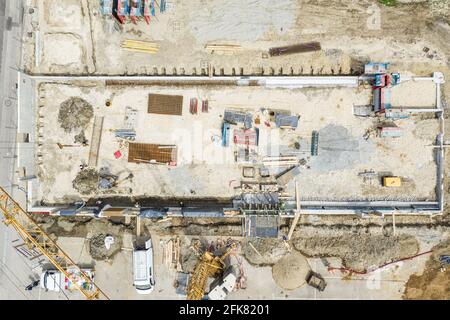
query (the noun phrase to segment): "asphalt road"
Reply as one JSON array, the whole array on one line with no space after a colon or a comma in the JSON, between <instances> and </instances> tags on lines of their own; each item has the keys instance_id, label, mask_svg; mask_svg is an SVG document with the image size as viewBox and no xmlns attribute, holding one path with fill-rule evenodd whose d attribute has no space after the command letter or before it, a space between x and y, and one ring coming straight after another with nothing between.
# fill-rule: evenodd
<instances>
[{"instance_id":1,"label":"asphalt road","mask_svg":"<svg viewBox=\"0 0 450 320\"><path fill-rule=\"evenodd\" d=\"M22 19L22 0L0 0L0 129L0 185L17 200L24 199L24 194L17 187L15 180L17 123L17 72L20 67L20 63ZM31 279L39 275L39 266L36 261L31 261L18 253L13 247L23 242L14 230L0 222L0 299L39 299L41 292L38 288L31 291L25 291L25 287L31 283Z\"/></svg>"},{"instance_id":2,"label":"asphalt road","mask_svg":"<svg viewBox=\"0 0 450 320\"><path fill-rule=\"evenodd\" d=\"M1 1L0 4L0 60L0 75L1 73L2 67L2 63L3 43L3 35L6 24L6 20L5 13L6 3L5 1Z\"/></svg>"}]
</instances>

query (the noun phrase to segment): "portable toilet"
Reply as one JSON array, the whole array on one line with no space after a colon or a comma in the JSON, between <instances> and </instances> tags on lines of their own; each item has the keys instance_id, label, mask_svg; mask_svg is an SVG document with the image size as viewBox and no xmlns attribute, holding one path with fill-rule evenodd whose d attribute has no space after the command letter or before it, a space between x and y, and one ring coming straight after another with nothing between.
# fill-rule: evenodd
<instances>
[{"instance_id":1,"label":"portable toilet","mask_svg":"<svg viewBox=\"0 0 450 320\"><path fill-rule=\"evenodd\" d=\"M403 131L402 128L395 126L389 126L385 127L381 127L379 128L380 132L380 137L383 138L397 138L402 136L403 135Z\"/></svg>"}]
</instances>

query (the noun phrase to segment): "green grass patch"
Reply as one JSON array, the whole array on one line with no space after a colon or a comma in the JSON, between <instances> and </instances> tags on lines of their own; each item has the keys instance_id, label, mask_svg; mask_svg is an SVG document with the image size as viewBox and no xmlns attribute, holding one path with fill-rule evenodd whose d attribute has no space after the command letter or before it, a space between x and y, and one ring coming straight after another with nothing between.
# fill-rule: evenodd
<instances>
[{"instance_id":1,"label":"green grass patch","mask_svg":"<svg viewBox=\"0 0 450 320\"><path fill-rule=\"evenodd\" d=\"M379 0L380 3L387 6L395 6L397 4L397 0Z\"/></svg>"}]
</instances>

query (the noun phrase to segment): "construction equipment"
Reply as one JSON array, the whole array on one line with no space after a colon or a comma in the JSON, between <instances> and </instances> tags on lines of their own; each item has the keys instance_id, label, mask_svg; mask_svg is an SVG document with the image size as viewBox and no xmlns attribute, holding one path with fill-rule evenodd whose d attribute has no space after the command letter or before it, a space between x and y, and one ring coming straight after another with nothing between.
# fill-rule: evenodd
<instances>
[{"instance_id":1,"label":"construction equipment","mask_svg":"<svg viewBox=\"0 0 450 320\"><path fill-rule=\"evenodd\" d=\"M89 300L99 299L101 297L109 300L108 296L97 286L83 270L79 268L76 264L57 244L35 221L32 217L21 208L9 195L4 189L0 187L0 209L3 214L3 222L8 226L12 226L17 232L19 236L23 239L29 250L36 250L46 257L50 263L66 277L70 279L70 275L67 269L76 270L83 283L92 283L92 290L88 290L80 286L75 281L72 285L79 291Z\"/></svg>"},{"instance_id":2,"label":"construction equipment","mask_svg":"<svg viewBox=\"0 0 450 320\"><path fill-rule=\"evenodd\" d=\"M379 132L379 136L382 138L397 138L402 136L403 134L403 130L402 128L395 125L385 125L387 126L382 126L378 127Z\"/></svg>"},{"instance_id":3,"label":"construction equipment","mask_svg":"<svg viewBox=\"0 0 450 320\"><path fill-rule=\"evenodd\" d=\"M224 300L227 296L235 287L237 283L237 278L233 267L229 267L223 274L222 276L217 278L210 286L211 289L207 297L211 300Z\"/></svg>"},{"instance_id":4,"label":"construction equipment","mask_svg":"<svg viewBox=\"0 0 450 320\"><path fill-rule=\"evenodd\" d=\"M450 265L450 255L440 255L439 260L442 266L446 265Z\"/></svg>"},{"instance_id":5,"label":"construction equipment","mask_svg":"<svg viewBox=\"0 0 450 320\"><path fill-rule=\"evenodd\" d=\"M163 263L168 267L169 271L177 271L181 270L180 257L180 245L181 243L179 237L178 237L170 239L163 244Z\"/></svg>"},{"instance_id":6,"label":"construction equipment","mask_svg":"<svg viewBox=\"0 0 450 320\"><path fill-rule=\"evenodd\" d=\"M318 156L319 140L319 132L314 130L312 133L311 144L311 155L314 156Z\"/></svg>"},{"instance_id":7,"label":"construction equipment","mask_svg":"<svg viewBox=\"0 0 450 320\"><path fill-rule=\"evenodd\" d=\"M197 114L198 114L198 99L196 98L191 98L190 103L190 113L194 115Z\"/></svg>"},{"instance_id":8,"label":"construction equipment","mask_svg":"<svg viewBox=\"0 0 450 320\"><path fill-rule=\"evenodd\" d=\"M100 12L105 16L111 16L115 18L120 24L125 24L128 18L132 23L136 24L143 19L149 24L152 17L156 17L156 7L159 7L160 13L164 13L167 8L167 4L165 0L161 0L159 5L156 0L117 0L113 1L109 0L101 0L100 5Z\"/></svg>"},{"instance_id":9,"label":"construction equipment","mask_svg":"<svg viewBox=\"0 0 450 320\"><path fill-rule=\"evenodd\" d=\"M365 65L365 73L371 80L373 88L373 92L374 96L373 100L374 110L377 113L384 113L392 108L391 101L391 88L401 83L400 73L388 73L389 63L369 63Z\"/></svg>"},{"instance_id":10,"label":"construction equipment","mask_svg":"<svg viewBox=\"0 0 450 320\"><path fill-rule=\"evenodd\" d=\"M236 244L232 243L229 247L227 251L221 256L214 256L210 251L205 251L201 257L199 262L196 266L192 275L190 279L187 291L187 300L200 300L204 297L206 284L209 277L216 277L222 273L225 269L225 265L224 261L227 256L236 248Z\"/></svg>"},{"instance_id":11,"label":"construction equipment","mask_svg":"<svg viewBox=\"0 0 450 320\"><path fill-rule=\"evenodd\" d=\"M264 166L280 166L278 167L285 166L289 166L289 167L293 166L297 166L299 163L298 157L294 156L280 156L278 157L274 156L270 156L268 157L264 157L262 163L263 161Z\"/></svg>"},{"instance_id":12,"label":"construction equipment","mask_svg":"<svg viewBox=\"0 0 450 320\"><path fill-rule=\"evenodd\" d=\"M208 100L202 100L202 112L204 113L208 113L209 111L209 104Z\"/></svg>"},{"instance_id":13,"label":"construction equipment","mask_svg":"<svg viewBox=\"0 0 450 320\"><path fill-rule=\"evenodd\" d=\"M65 144L57 143L57 145L61 150L65 148L80 147L84 146L82 145L69 145Z\"/></svg>"}]
</instances>

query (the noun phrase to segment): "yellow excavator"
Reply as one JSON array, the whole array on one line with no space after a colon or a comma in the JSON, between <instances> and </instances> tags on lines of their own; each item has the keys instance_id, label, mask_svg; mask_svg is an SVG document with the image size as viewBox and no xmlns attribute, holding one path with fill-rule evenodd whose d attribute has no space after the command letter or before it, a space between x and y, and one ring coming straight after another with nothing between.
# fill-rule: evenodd
<instances>
[{"instance_id":1,"label":"yellow excavator","mask_svg":"<svg viewBox=\"0 0 450 320\"><path fill-rule=\"evenodd\" d=\"M100 298L109 300L108 296L100 289L82 269L78 267L75 263L57 244L35 221L35 220L16 203L3 188L0 187L0 210L3 214L3 221L6 225L14 228L30 250L35 249L47 258L49 262L63 274L68 279L72 278L67 270L70 269L80 275L81 283L90 284L89 287L94 289L88 290L74 281L73 286L89 300L101 299Z\"/></svg>"},{"instance_id":2,"label":"yellow excavator","mask_svg":"<svg viewBox=\"0 0 450 320\"><path fill-rule=\"evenodd\" d=\"M200 260L195 267L193 273L190 278L187 290L187 300L201 300L204 296L207 282L210 277L214 278L220 275L224 270L226 266L224 262L225 258L236 248L236 244L232 243L228 248L228 250L221 256L214 256L210 251L205 251L200 258Z\"/></svg>"}]
</instances>

